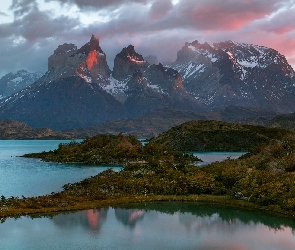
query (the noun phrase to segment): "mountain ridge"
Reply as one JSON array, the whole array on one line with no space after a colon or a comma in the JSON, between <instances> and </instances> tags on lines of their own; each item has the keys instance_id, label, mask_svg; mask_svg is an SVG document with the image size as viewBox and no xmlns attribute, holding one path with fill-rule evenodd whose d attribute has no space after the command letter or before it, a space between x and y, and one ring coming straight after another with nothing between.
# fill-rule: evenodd
<instances>
[{"instance_id":1,"label":"mountain ridge","mask_svg":"<svg viewBox=\"0 0 295 250\"><path fill-rule=\"evenodd\" d=\"M154 64L150 65L143 56L136 52L134 46L130 45L122 49L114 59L114 68L112 72L107 63L105 54L99 44L99 40L92 35L89 42L79 48L73 44L61 44L48 59L48 71L35 83L11 96L0 101L0 119L12 119L28 123L31 127L49 127L55 130L64 130L97 125L113 120L134 118L155 110L164 109L176 109L195 112L199 114L218 111L233 106L250 107L268 110L272 112L286 113L295 112L295 72L283 56L274 50L261 46L238 43L228 41L211 45L207 43L201 44L197 41L187 43L178 51L176 61L170 65ZM235 119L229 115L227 119Z\"/></svg>"},{"instance_id":2,"label":"mountain ridge","mask_svg":"<svg viewBox=\"0 0 295 250\"><path fill-rule=\"evenodd\" d=\"M21 90L32 84L39 79L42 75L42 73L34 72L36 73L31 73L25 70L19 70L15 73L9 73L0 78L0 98L4 98L16 93Z\"/></svg>"},{"instance_id":3,"label":"mountain ridge","mask_svg":"<svg viewBox=\"0 0 295 250\"><path fill-rule=\"evenodd\" d=\"M220 109L230 105L239 106L249 106L281 112L294 112L295 107L294 103L295 99L295 73L292 67L288 63L285 57L276 51L267 47L229 41L214 44L212 48L208 43L200 44L197 40L191 43L187 43L178 51L176 61L168 66L178 70L182 77L185 88L199 100L214 110Z\"/></svg>"}]
</instances>

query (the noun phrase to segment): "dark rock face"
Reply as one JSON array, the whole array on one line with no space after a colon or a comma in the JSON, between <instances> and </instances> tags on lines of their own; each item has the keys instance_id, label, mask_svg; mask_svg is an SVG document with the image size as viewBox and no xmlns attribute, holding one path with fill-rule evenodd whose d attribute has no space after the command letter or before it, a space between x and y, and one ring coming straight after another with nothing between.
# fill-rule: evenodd
<instances>
[{"instance_id":1,"label":"dark rock face","mask_svg":"<svg viewBox=\"0 0 295 250\"><path fill-rule=\"evenodd\" d=\"M53 55L49 57L48 62L48 73L45 81L52 81L61 78L71 76L78 76L84 79L88 83L92 82L96 83L106 81L110 75L111 72L107 64L106 60L106 56L99 45L99 40L92 35L90 42L87 43L79 49L73 44L65 44L61 45L55 50Z\"/></svg>"},{"instance_id":2,"label":"dark rock face","mask_svg":"<svg viewBox=\"0 0 295 250\"><path fill-rule=\"evenodd\" d=\"M54 55L60 55L64 54L73 53L77 51L77 46L73 45L75 44L70 44L64 43L63 45L59 45L57 49L55 50L54 51Z\"/></svg>"},{"instance_id":3,"label":"dark rock face","mask_svg":"<svg viewBox=\"0 0 295 250\"><path fill-rule=\"evenodd\" d=\"M118 54L116 56L114 60L114 64L113 75L114 78L120 80L124 79L135 72L139 70L139 71L143 71L149 64L145 61L143 57L134 50L134 46L130 45L127 47L122 49L122 51Z\"/></svg>"},{"instance_id":4,"label":"dark rock face","mask_svg":"<svg viewBox=\"0 0 295 250\"><path fill-rule=\"evenodd\" d=\"M102 50L99 44L99 40L92 35L90 42L81 47L74 55L73 53L72 57L74 57L84 55L86 56L86 59L80 63L78 67L76 69L76 74L88 82L99 82L103 80L105 80L109 77L111 72L107 64L106 60L106 56L104 52Z\"/></svg>"},{"instance_id":5,"label":"dark rock face","mask_svg":"<svg viewBox=\"0 0 295 250\"><path fill-rule=\"evenodd\" d=\"M169 66L175 69L181 74L185 89L196 97L200 101L209 107L214 110L226 107L232 105L237 106L250 106L282 112L290 112L295 110L295 73L284 57L275 50L260 46L240 43L230 41L214 44L212 48L208 43L201 44L196 41L192 43L186 43L184 47L177 53L177 61Z\"/></svg>"},{"instance_id":6,"label":"dark rock face","mask_svg":"<svg viewBox=\"0 0 295 250\"><path fill-rule=\"evenodd\" d=\"M3 97L9 96L25 88L33 83L39 79L42 75L41 73L30 73L25 70L20 70L15 73L10 73L4 76L0 79L0 97L5 98Z\"/></svg>"},{"instance_id":7,"label":"dark rock face","mask_svg":"<svg viewBox=\"0 0 295 250\"><path fill-rule=\"evenodd\" d=\"M202 112L209 110L183 88L181 77L176 70L164 67L161 63L158 65L150 65L144 72L136 71L127 84L127 89L125 92L128 96L124 104L134 117L135 116L140 115L153 110L164 108L172 108Z\"/></svg>"}]
</instances>

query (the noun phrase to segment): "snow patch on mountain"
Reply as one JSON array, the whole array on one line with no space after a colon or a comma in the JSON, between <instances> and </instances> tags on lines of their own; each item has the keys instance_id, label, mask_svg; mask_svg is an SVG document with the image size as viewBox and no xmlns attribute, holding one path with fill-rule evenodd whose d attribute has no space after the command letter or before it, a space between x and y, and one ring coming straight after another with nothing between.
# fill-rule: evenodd
<instances>
[{"instance_id":1,"label":"snow patch on mountain","mask_svg":"<svg viewBox=\"0 0 295 250\"><path fill-rule=\"evenodd\" d=\"M11 73L7 74L0 79L0 99L4 98L13 94L25 88L33 83L39 79L42 75L42 73L32 73L28 72L25 70L20 70L15 73Z\"/></svg>"},{"instance_id":2,"label":"snow patch on mountain","mask_svg":"<svg viewBox=\"0 0 295 250\"><path fill-rule=\"evenodd\" d=\"M102 84L100 85L104 91L105 90L107 93L112 94L120 94L124 93L127 89L127 84L131 76L128 77L128 78L121 81L120 81L116 79L112 77L114 76L110 76L110 78L108 80L107 84Z\"/></svg>"}]
</instances>

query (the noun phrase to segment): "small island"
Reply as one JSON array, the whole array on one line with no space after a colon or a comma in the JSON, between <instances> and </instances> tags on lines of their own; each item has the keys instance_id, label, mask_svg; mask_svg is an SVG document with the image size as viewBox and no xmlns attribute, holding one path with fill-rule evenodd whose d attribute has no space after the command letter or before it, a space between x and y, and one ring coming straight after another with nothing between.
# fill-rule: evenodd
<instances>
[{"instance_id":1,"label":"small island","mask_svg":"<svg viewBox=\"0 0 295 250\"><path fill-rule=\"evenodd\" d=\"M228 159L222 162L216 162L204 167L196 167L195 162L199 160L191 154L173 149L166 144L157 142L156 138L143 146L134 136L114 135L100 135L87 139L80 143L73 141L67 144L60 144L58 148L53 151L29 154L23 157L39 158L45 161L97 164L106 164L106 170L99 174L76 183L69 183L63 186L63 191L37 197L7 197L1 196L0 203L0 214L1 218L31 214L67 211L101 207L132 202L141 202L170 200L215 203L251 209L258 209L273 213L287 216L293 218L295 214L295 139L294 132L283 130L276 134L270 133L266 127L265 134L269 134L267 142L261 140L261 144L253 146L250 152L235 160ZM107 168L107 164L118 164L122 166L121 170L117 172ZM178 140L177 135L173 139Z\"/></svg>"},{"instance_id":2,"label":"small island","mask_svg":"<svg viewBox=\"0 0 295 250\"><path fill-rule=\"evenodd\" d=\"M59 144L57 150L46 152L26 154L22 157L33 158L39 158L45 161L67 163L79 163L96 165L100 164L109 165L120 165L124 166L132 164L146 164L157 161L163 163L170 162L178 164L183 161L187 162L188 161L192 163L192 164L201 160L191 154L173 150L169 147L165 147L158 143L150 143L143 145L135 136L125 136L121 133L117 135L104 135L106 134L99 135L86 139L80 143L73 140L69 143L63 144Z\"/></svg>"}]
</instances>

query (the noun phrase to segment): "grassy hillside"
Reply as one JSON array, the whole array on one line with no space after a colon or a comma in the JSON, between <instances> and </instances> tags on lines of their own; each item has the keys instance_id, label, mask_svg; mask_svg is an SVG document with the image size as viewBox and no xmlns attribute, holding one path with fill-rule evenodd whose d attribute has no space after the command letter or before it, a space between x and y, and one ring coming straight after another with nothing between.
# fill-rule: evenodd
<instances>
[{"instance_id":1,"label":"grassy hillside","mask_svg":"<svg viewBox=\"0 0 295 250\"><path fill-rule=\"evenodd\" d=\"M265 145L274 140L282 140L285 136L294 134L295 133L287 130L272 128L268 128L260 126L245 125L229 123L218 121L191 121L175 127L161 134L152 141L167 146L168 146L176 150L187 151L248 151L259 145Z\"/></svg>"}]
</instances>

